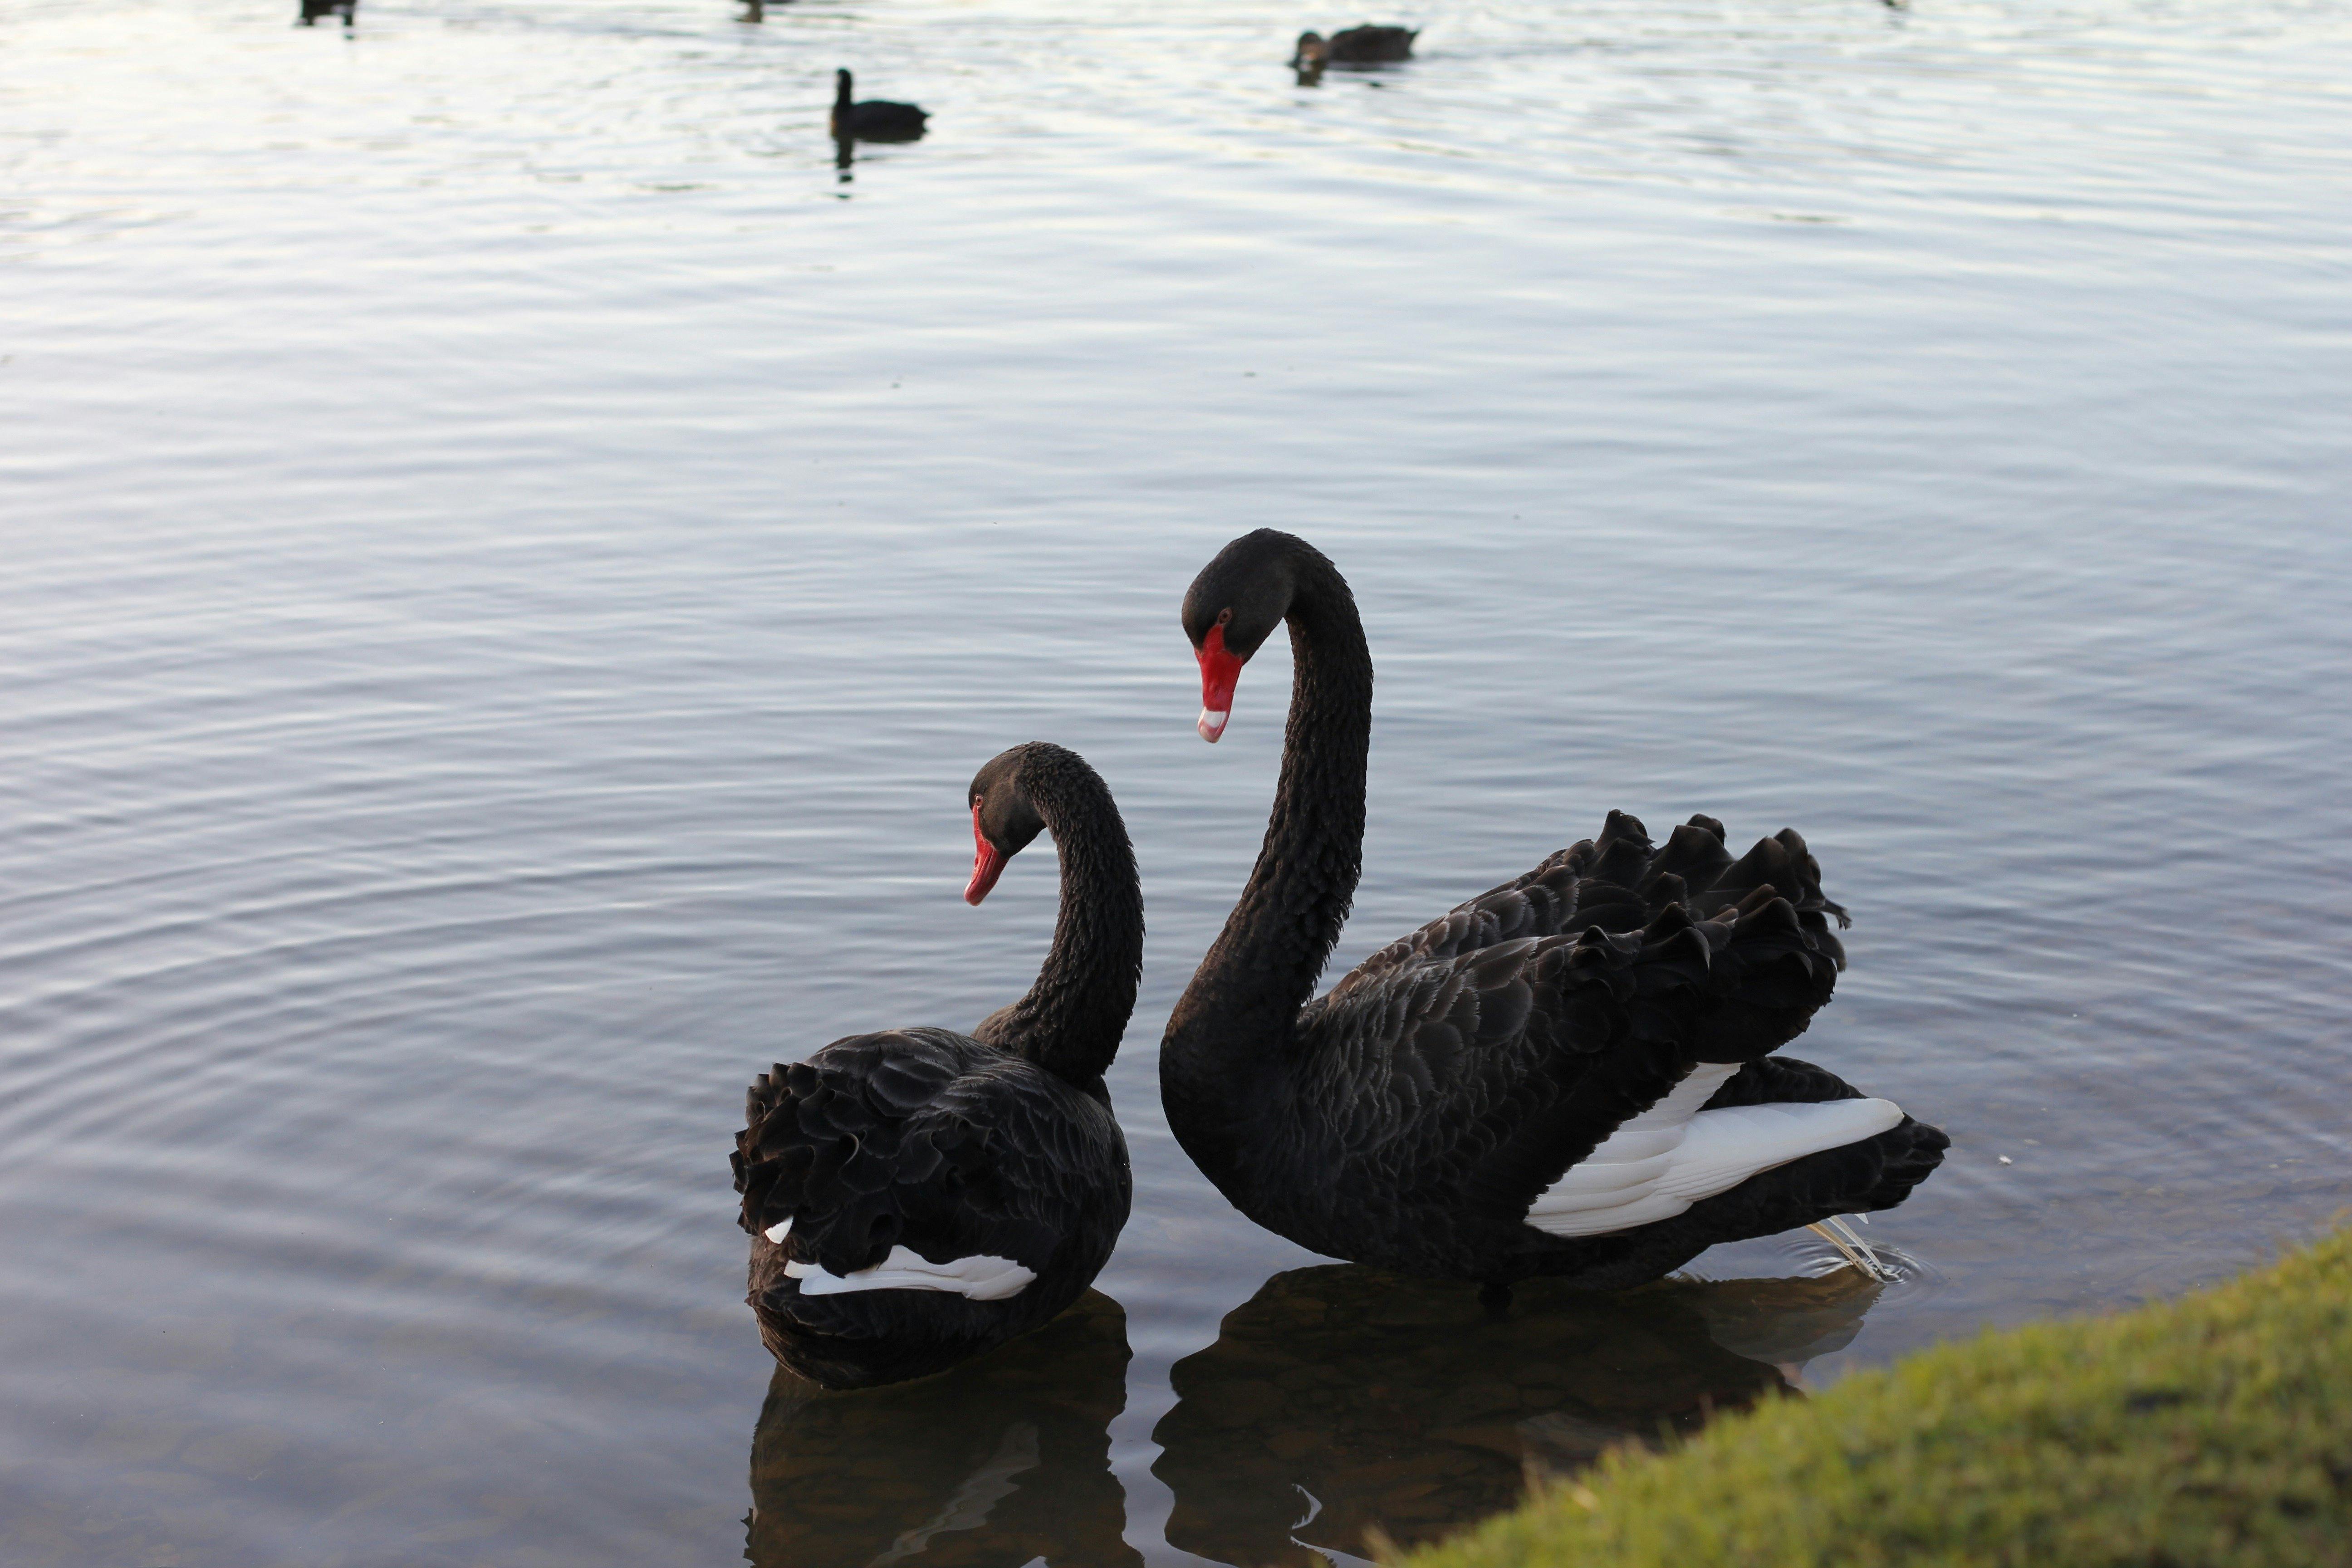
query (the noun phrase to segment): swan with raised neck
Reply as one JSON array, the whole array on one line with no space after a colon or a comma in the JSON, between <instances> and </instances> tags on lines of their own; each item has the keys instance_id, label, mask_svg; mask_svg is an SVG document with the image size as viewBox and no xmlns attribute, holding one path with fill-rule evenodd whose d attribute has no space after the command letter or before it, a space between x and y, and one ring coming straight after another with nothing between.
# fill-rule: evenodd
<instances>
[{"instance_id":1,"label":"swan with raised neck","mask_svg":"<svg viewBox=\"0 0 2352 1568\"><path fill-rule=\"evenodd\" d=\"M1810 849L1786 828L1734 861L1713 818L1695 817L1657 847L1635 819L1612 811L1602 831L1379 951L1319 998L1309 997L1346 919L1360 870L1372 666L1352 594L1331 561L1295 536L1263 529L1231 542L1194 579L1181 611L1202 679L1202 734L1213 742L1228 726L1243 667L1281 624L1290 627L1295 673L1279 782L1262 848L1239 900L1171 1016L1161 1048L1161 1087L1172 1133L1211 1180L1248 1216L1313 1250L1394 1270L1496 1283L1541 1273L1611 1287L1657 1278L1712 1245L1896 1205L1939 1163L1946 1137L1811 1065L1772 1056L1829 999L1843 955Z\"/></svg>"}]
</instances>

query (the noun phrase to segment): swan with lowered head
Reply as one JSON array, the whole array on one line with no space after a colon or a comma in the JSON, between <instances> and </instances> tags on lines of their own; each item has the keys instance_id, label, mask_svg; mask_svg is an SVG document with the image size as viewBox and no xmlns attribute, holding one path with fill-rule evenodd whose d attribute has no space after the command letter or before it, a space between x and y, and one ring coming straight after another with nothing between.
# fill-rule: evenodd
<instances>
[{"instance_id":1,"label":"swan with lowered head","mask_svg":"<svg viewBox=\"0 0 2352 1568\"><path fill-rule=\"evenodd\" d=\"M1222 735L1243 665L1286 622L1296 663L1280 779L1265 843L1240 900L1174 1011L1163 1038L1160 1082L1171 1130L1185 1151L1244 1214L1313 1251L1393 1270L1499 1285L1541 1274L1612 1289L1656 1279L1713 1245L1895 1205L1940 1163L1947 1137L1814 1066L1773 1056L1830 997L1842 954L1812 855L1788 829L1734 860L1718 823L1696 816L1656 847L1635 819L1612 811L1602 831L1377 952L1318 998L1308 997L1343 924L1360 874L1373 670L1355 601L1336 566L1302 540L1265 529L1230 543L1191 584L1181 615L1203 676L1202 736Z\"/></svg>"},{"instance_id":2,"label":"swan with lowered head","mask_svg":"<svg viewBox=\"0 0 2352 1568\"><path fill-rule=\"evenodd\" d=\"M752 1083L733 1162L742 1226L751 1236L749 1298L766 1345L783 1366L830 1388L866 1386L927 1375L1045 1323L1077 1299L1106 1262L1130 1208L1128 1153L1103 1082L1134 1005L1145 931L1136 862L1117 806L1099 776L1076 753L1043 742L1007 750L979 771L967 793L975 839L975 868L964 897L978 905L1011 858L1043 831L1052 833L1060 859L1061 901L1053 943L1030 991L965 1034L928 1026L846 1037Z\"/></svg>"}]
</instances>

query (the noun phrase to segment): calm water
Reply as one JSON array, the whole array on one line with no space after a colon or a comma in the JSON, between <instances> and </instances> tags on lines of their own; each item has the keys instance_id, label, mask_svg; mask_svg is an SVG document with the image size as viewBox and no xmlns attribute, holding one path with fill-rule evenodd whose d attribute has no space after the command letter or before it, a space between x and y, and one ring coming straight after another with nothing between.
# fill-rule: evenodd
<instances>
[{"instance_id":1,"label":"calm water","mask_svg":"<svg viewBox=\"0 0 2352 1568\"><path fill-rule=\"evenodd\" d=\"M2172 1293L2253 1262L2352 1203L2352 851L2342 783L2351 758L2352 19L2333 5L2092 0L1505 0L1431 9L1417 64L1303 89L1279 65L1296 31L1355 13L1128 0L805 0L746 26L719 0L363 0L357 31L290 27L292 2L4 3L0 49L0 1512L14 1564L202 1568L717 1564L1340 1563L1507 1504L1521 1473L1991 1323ZM1945 1170L1870 1234L1916 1263L1883 1295L1788 1237L1709 1255L1688 1281L1615 1302L1527 1290L1507 1317L1308 1256L1239 1220L1171 1145L1156 1105L1158 1026L1246 873L1270 795L1288 669L1278 647L1248 673L1228 742L1202 747L1177 599L1216 546L1265 522L1313 537L1352 575L1380 662L1368 874L1341 962L1597 827L1606 808L1807 832L1857 921L1840 997L1799 1049L1953 1131ZM980 761L1032 736L1081 749L1118 792L1143 861L1152 933L1143 1003L1112 1086L1138 1161L1137 1213L1095 1299L1039 1337L935 1383L847 1401L774 1385L747 1314L725 1158L751 1071L876 1026L971 1023L1019 991L1048 939L1055 878L1042 843L974 912L961 786ZM835 65L936 112L932 137L835 169L822 120Z\"/></svg>"}]
</instances>

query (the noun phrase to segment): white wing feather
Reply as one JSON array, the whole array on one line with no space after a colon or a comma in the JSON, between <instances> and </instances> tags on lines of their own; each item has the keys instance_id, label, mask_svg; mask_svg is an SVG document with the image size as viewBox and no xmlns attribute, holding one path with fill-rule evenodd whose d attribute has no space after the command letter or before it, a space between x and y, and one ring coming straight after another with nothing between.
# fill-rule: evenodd
<instances>
[{"instance_id":1,"label":"white wing feather","mask_svg":"<svg viewBox=\"0 0 2352 1568\"><path fill-rule=\"evenodd\" d=\"M803 1295L822 1295L888 1289L949 1291L978 1300L1001 1300L1016 1295L1035 1278L1034 1272L1010 1259L982 1254L936 1264L904 1246L894 1246L881 1264L838 1277L815 1265L794 1261L785 1263L785 1275L800 1281Z\"/></svg>"},{"instance_id":2,"label":"white wing feather","mask_svg":"<svg viewBox=\"0 0 2352 1568\"><path fill-rule=\"evenodd\" d=\"M1700 1200L1728 1190L1753 1175L1811 1153L1866 1139L1900 1123L1903 1113L1892 1101L1868 1099L1805 1103L1784 1102L1704 1110L1699 1109L1737 1069L1737 1064L1701 1064L1648 1110L1630 1120L1538 1196L1525 1222L1553 1236L1570 1237L1607 1234L1675 1217Z\"/></svg>"}]
</instances>

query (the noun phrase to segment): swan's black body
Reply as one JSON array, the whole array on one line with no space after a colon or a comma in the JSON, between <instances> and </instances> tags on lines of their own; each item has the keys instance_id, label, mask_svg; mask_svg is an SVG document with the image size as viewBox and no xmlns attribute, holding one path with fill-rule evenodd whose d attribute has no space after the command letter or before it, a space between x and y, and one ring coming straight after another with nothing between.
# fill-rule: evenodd
<instances>
[{"instance_id":1,"label":"swan's black body","mask_svg":"<svg viewBox=\"0 0 2352 1568\"><path fill-rule=\"evenodd\" d=\"M976 903L1002 863L1045 828L1053 832L1061 861L1062 896L1054 944L1030 992L965 1035L934 1027L895 1030L839 1039L801 1064L778 1067L751 1085L734 1162L743 1227L752 1235L749 1295L765 1343L785 1367L832 1388L880 1384L934 1373L1049 1321L1080 1295L1108 1258L1129 1209L1129 1156L1102 1082L1132 1008L1141 960L1142 906L1133 855L1116 806L1099 777L1076 753L1041 742L1013 748L981 770L971 793L982 863L970 896ZM932 1289L881 1289L808 1295L788 1264L843 1277L880 1264L899 1246L937 1265L976 1257L1013 1259L1036 1277L1009 1299L990 1300ZM790 1219L782 1246L767 1233Z\"/></svg>"},{"instance_id":2,"label":"swan's black body","mask_svg":"<svg viewBox=\"0 0 2352 1568\"><path fill-rule=\"evenodd\" d=\"M1328 65L1355 66L1392 63L1408 59L1419 30L1394 26L1367 24L1339 30L1327 38L1314 31L1304 32L1299 37L1290 65L1302 71L1317 71Z\"/></svg>"},{"instance_id":3,"label":"swan's black body","mask_svg":"<svg viewBox=\"0 0 2352 1568\"><path fill-rule=\"evenodd\" d=\"M879 100L853 102L853 74L845 68L836 71L837 91L831 115L831 133L839 141L908 142L919 139L925 132L928 112L915 105Z\"/></svg>"},{"instance_id":4,"label":"swan's black body","mask_svg":"<svg viewBox=\"0 0 2352 1568\"><path fill-rule=\"evenodd\" d=\"M1546 1274L1612 1289L1660 1277L1712 1245L1896 1204L1940 1162L1945 1135L1906 1118L1885 1133L1790 1161L1660 1222L1605 1234L1559 1237L1525 1223L1535 1197L1702 1062L1743 1063L1707 1107L1861 1098L1826 1070L1771 1057L1830 997L1841 955L1813 858L1793 831L1763 841L1735 862L1713 820L1696 816L1658 847L1635 819L1612 812L1603 831L1380 951L1315 1001L1307 997L1345 920L1360 871L1372 670L1355 603L1336 567L1300 540L1264 530L1235 542L1202 572L1185 599L1184 623L1204 661L1245 659L1286 619L1295 655L1295 683L1279 786L1261 855L1241 899L1171 1018L1160 1056L1163 1097L1177 1140L1229 1199L1257 1222L1318 1252L1398 1271L1494 1283Z\"/></svg>"}]
</instances>

